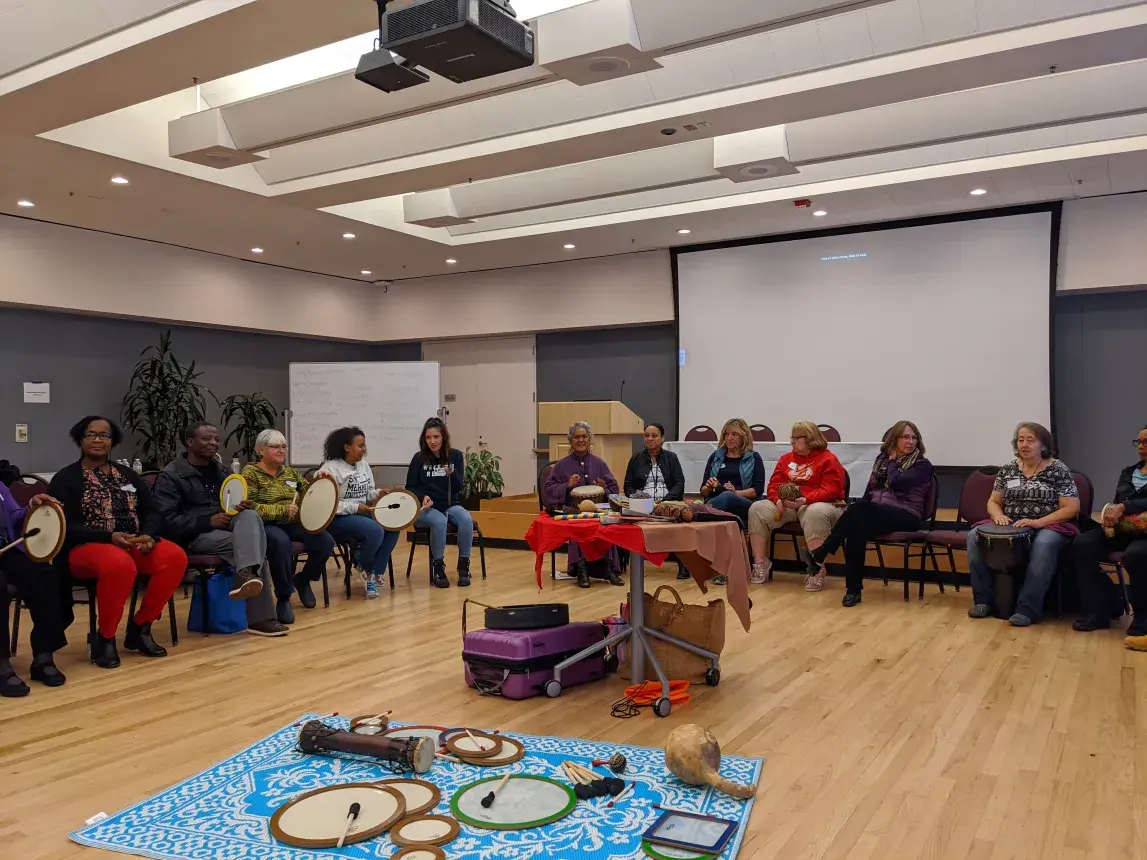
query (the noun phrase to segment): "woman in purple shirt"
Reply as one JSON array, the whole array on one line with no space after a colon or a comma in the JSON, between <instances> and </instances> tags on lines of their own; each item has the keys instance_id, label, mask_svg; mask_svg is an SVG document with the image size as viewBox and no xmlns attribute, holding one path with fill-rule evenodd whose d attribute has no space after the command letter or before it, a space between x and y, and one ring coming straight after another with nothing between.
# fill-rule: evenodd
<instances>
[{"instance_id":1,"label":"woman in purple shirt","mask_svg":"<svg viewBox=\"0 0 1147 860\"><path fill-rule=\"evenodd\" d=\"M67 680L54 664L53 653L66 645L56 572L51 565L33 562L24 552L21 546L0 555L0 697L21 697L29 694L30 688L15 672L10 661L9 607L12 588L28 609L33 623L31 642L33 655L30 672L31 679L52 687L62 686ZM0 485L0 545L7 545L19 537L28 511L54 499L43 494L32 497L28 506L22 507L14 500L8 487Z\"/></svg>"},{"instance_id":2,"label":"woman in purple shirt","mask_svg":"<svg viewBox=\"0 0 1147 860\"><path fill-rule=\"evenodd\" d=\"M885 435L863 498L845 510L822 545L813 550L801 548L801 556L811 574L815 574L826 558L844 545L846 573L846 593L841 601L844 607L853 607L861 602L866 554L868 541L879 535L899 531L917 531L922 525L926 496L933 477L932 464L924 458L925 447L917 426L911 421L902 420L896 423Z\"/></svg>"}]
</instances>

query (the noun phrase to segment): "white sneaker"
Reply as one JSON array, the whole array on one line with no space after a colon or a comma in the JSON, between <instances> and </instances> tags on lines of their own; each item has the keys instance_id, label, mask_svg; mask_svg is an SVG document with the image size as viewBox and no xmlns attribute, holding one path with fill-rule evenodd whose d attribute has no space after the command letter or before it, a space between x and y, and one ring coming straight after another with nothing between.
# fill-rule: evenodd
<instances>
[{"instance_id":1,"label":"white sneaker","mask_svg":"<svg viewBox=\"0 0 1147 860\"><path fill-rule=\"evenodd\" d=\"M824 590L827 573L825 568L822 566L815 575L810 575L806 576L805 588L806 592L818 592Z\"/></svg>"},{"instance_id":2,"label":"white sneaker","mask_svg":"<svg viewBox=\"0 0 1147 860\"><path fill-rule=\"evenodd\" d=\"M753 564L749 581L753 584L767 584L769 580L769 574L773 565L769 559L764 562Z\"/></svg>"}]
</instances>

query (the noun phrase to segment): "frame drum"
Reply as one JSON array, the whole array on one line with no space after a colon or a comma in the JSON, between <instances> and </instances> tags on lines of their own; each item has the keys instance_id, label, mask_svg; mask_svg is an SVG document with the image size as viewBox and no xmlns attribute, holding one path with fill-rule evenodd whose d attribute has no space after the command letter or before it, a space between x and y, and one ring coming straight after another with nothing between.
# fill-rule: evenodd
<instances>
[{"instance_id":1,"label":"frame drum","mask_svg":"<svg viewBox=\"0 0 1147 860\"><path fill-rule=\"evenodd\" d=\"M281 806L273 815L270 822L270 832L277 841L299 848L334 848L345 830L350 804L357 803L361 809L344 844L348 845L373 839L385 832L406 814L404 795L392 787L365 783L355 783L326 787L307 792Z\"/></svg>"},{"instance_id":2,"label":"frame drum","mask_svg":"<svg viewBox=\"0 0 1147 860\"><path fill-rule=\"evenodd\" d=\"M33 561L41 563L51 562L59 552L64 542L66 527L65 515L59 505L52 502L47 502L28 512L23 525L24 549L27 556ZM34 534L29 534L34 530L39 530Z\"/></svg>"},{"instance_id":3,"label":"frame drum","mask_svg":"<svg viewBox=\"0 0 1147 860\"><path fill-rule=\"evenodd\" d=\"M248 498L248 486L241 474L230 474L224 478L220 486L220 504L224 512L230 515L234 515L238 513L237 505Z\"/></svg>"},{"instance_id":4,"label":"frame drum","mask_svg":"<svg viewBox=\"0 0 1147 860\"><path fill-rule=\"evenodd\" d=\"M446 860L446 855L439 846L419 844L401 849L391 856L390 860Z\"/></svg>"},{"instance_id":5,"label":"frame drum","mask_svg":"<svg viewBox=\"0 0 1147 860\"><path fill-rule=\"evenodd\" d=\"M389 786L397 790L404 795L407 815L418 815L428 812L437 806L441 799L441 790L435 785L425 780L409 778L394 778L390 779L379 780L376 784Z\"/></svg>"},{"instance_id":6,"label":"frame drum","mask_svg":"<svg viewBox=\"0 0 1147 860\"><path fill-rule=\"evenodd\" d=\"M391 841L401 847L428 845L442 846L452 841L459 835L461 829L458 821L445 815L419 815L406 818L393 826L390 835Z\"/></svg>"},{"instance_id":7,"label":"frame drum","mask_svg":"<svg viewBox=\"0 0 1147 860\"><path fill-rule=\"evenodd\" d=\"M451 801L451 808L457 818L464 823L487 830L519 830L544 826L568 816L578 803L574 791L565 784L546 777L521 774L514 774L498 792L496 801L488 808L482 806L481 801L503 777L497 776L489 777L463 787L456 792Z\"/></svg>"},{"instance_id":8,"label":"frame drum","mask_svg":"<svg viewBox=\"0 0 1147 860\"><path fill-rule=\"evenodd\" d=\"M448 737L445 744L448 751L454 755L466 759L485 759L497 756L501 753L502 747L501 738L493 735L471 730L470 734L458 734Z\"/></svg>"},{"instance_id":9,"label":"frame drum","mask_svg":"<svg viewBox=\"0 0 1147 860\"><path fill-rule=\"evenodd\" d=\"M334 518L338 502L338 485L329 475L314 479L304 494L299 506L299 523L308 534L317 534L324 531Z\"/></svg>"},{"instance_id":10,"label":"frame drum","mask_svg":"<svg viewBox=\"0 0 1147 860\"><path fill-rule=\"evenodd\" d=\"M417 518L421 509L421 503L415 494L407 490L403 489L389 492L378 500L373 509L373 515L376 521L388 531L396 532L406 530Z\"/></svg>"}]
</instances>

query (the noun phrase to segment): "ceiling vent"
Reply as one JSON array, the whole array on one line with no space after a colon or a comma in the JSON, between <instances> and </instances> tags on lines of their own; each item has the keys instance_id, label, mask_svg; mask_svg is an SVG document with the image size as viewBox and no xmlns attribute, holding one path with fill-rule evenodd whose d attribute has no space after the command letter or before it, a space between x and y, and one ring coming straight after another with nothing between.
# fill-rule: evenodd
<instances>
[{"instance_id":1,"label":"ceiling vent","mask_svg":"<svg viewBox=\"0 0 1147 860\"><path fill-rule=\"evenodd\" d=\"M171 157L217 169L226 169L240 165L256 163L266 159L265 155L247 151L236 146L219 109L209 109L177 119L169 123L169 153Z\"/></svg>"},{"instance_id":2,"label":"ceiling vent","mask_svg":"<svg viewBox=\"0 0 1147 860\"><path fill-rule=\"evenodd\" d=\"M579 86L584 86L659 69L662 65L642 51L640 40L629 0L594 0L596 1L543 16L537 20L539 52L539 63L559 77Z\"/></svg>"},{"instance_id":3,"label":"ceiling vent","mask_svg":"<svg viewBox=\"0 0 1147 860\"><path fill-rule=\"evenodd\" d=\"M784 125L716 137L713 142L714 168L732 182L751 182L798 174L798 170L789 159L787 140Z\"/></svg>"}]
</instances>

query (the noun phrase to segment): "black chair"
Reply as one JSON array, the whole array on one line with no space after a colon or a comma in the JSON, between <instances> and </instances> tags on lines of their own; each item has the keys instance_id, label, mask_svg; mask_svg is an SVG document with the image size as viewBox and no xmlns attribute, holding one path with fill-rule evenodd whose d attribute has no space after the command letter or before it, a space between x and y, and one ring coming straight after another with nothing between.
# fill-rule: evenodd
<instances>
[{"instance_id":1,"label":"black chair","mask_svg":"<svg viewBox=\"0 0 1147 860\"><path fill-rule=\"evenodd\" d=\"M432 559L430 544L430 528L415 525L413 532L409 537L410 547L406 577L410 578L416 547L425 541L428 553L428 564L431 568L428 572L428 576L432 582ZM479 549L481 571L483 581L487 578L486 564L484 554L484 538L479 524L476 520L473 524L475 541ZM447 522L447 543L449 544L451 537L457 538L457 528L453 522Z\"/></svg>"},{"instance_id":2,"label":"black chair","mask_svg":"<svg viewBox=\"0 0 1147 860\"><path fill-rule=\"evenodd\" d=\"M342 569L344 573L344 586L346 598L350 599L352 595L352 580L354 552L356 551L358 544L349 542L341 542L336 544L333 556L337 569ZM390 589L395 590L393 551L388 561L388 570ZM329 596L327 582L327 574L325 567L322 576L324 595L324 604L329 608Z\"/></svg>"},{"instance_id":3,"label":"black chair","mask_svg":"<svg viewBox=\"0 0 1147 860\"><path fill-rule=\"evenodd\" d=\"M818 424L817 426L821 431L825 438L829 443L840 442L842 441L839 431L831 425L823 424Z\"/></svg>"}]
</instances>

